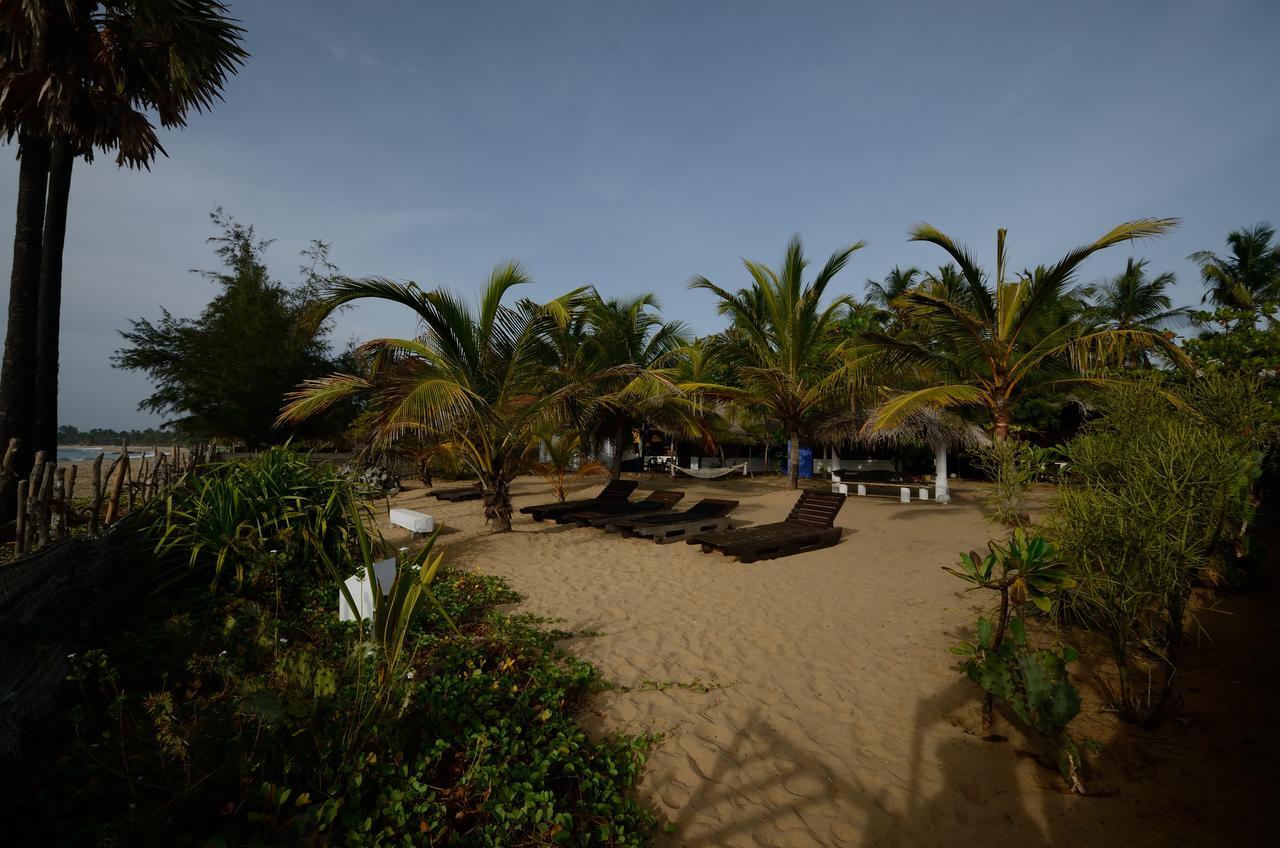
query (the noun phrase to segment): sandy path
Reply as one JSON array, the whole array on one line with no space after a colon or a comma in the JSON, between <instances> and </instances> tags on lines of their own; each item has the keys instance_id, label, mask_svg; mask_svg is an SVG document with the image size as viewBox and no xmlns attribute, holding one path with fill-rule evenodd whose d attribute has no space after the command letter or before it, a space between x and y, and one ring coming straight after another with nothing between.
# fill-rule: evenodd
<instances>
[{"instance_id":1,"label":"sandy path","mask_svg":"<svg viewBox=\"0 0 1280 848\"><path fill-rule=\"evenodd\" d=\"M442 538L454 563L506 576L526 598L520 609L560 619L565 629L598 633L569 640L570 647L628 690L602 694L589 721L600 729L659 733L641 792L675 827L669 843L690 846L967 845L993 840L1003 845L1211 845L1212 821L1171 809L1208 801L1182 777L1172 789L1142 777L1108 776L1109 797L1081 798L1060 793L1056 776L1017 751L1037 748L1003 722L996 727L1010 742L986 743L966 731L977 726L977 690L957 675L947 648L963 636L983 598L960 592L962 585L939 568L954 563L958 550L983 547L991 530L964 489L951 507L851 497L837 521L847 531L840 546L779 560L744 566L684 544L654 545L592 530L538 524L518 515L512 534L486 535L477 502L442 505L419 490L402 493L396 502L430 512L449 529ZM776 520L788 511L795 494L762 481L658 481L640 486L687 490L686 502L704 495L741 499L737 519L752 522ZM516 482L516 506L550 500L542 483L529 479ZM1087 732L1107 745L1117 730L1109 718L1093 716Z\"/></svg>"}]
</instances>

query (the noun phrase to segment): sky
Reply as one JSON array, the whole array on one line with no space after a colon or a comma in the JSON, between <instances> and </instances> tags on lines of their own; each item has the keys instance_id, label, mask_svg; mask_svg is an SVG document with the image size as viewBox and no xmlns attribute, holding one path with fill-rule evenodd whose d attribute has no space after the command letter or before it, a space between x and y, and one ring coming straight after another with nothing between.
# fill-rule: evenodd
<instances>
[{"instance_id":1,"label":"sky","mask_svg":"<svg viewBox=\"0 0 1280 848\"><path fill-rule=\"evenodd\" d=\"M588 283L610 296L656 292L667 315L704 334L721 328L711 294L686 289L695 274L734 289L747 283L741 257L777 264L791 235L799 233L815 264L843 245L868 240L829 291L857 293L896 264L934 268L947 258L937 247L906 241L909 227L925 220L971 246L983 262L993 262L996 228L1006 227L1012 268L1047 263L1125 220L1149 215L1182 219L1172 236L1098 253L1080 271L1083 282L1119 272L1128 256L1148 257L1151 272L1175 271L1177 303L1198 303L1202 289L1189 252L1222 248L1227 231L1264 220L1280 224L1279 3L1274 0L1067 3L899 2L418 2L414 0L255 0L230 3L253 57L225 89L225 102L162 139L169 155L142 172L122 170L103 155L74 175L65 264L60 420L81 427L144 427L164 420L136 409L151 389L144 375L113 370L109 359L130 319L197 315L215 288L189 269L216 267L209 214L216 206L275 241L267 256L274 277L296 282L300 251L315 237L332 243L332 258L345 274L384 276L474 294L498 262L518 258L536 279L522 294L543 300ZM334 342L414 333L414 321L403 308L366 303L339 316ZM11 233L18 167L10 148L0 164L0 230ZM11 239L0 238L0 264L11 267Z\"/></svg>"}]
</instances>

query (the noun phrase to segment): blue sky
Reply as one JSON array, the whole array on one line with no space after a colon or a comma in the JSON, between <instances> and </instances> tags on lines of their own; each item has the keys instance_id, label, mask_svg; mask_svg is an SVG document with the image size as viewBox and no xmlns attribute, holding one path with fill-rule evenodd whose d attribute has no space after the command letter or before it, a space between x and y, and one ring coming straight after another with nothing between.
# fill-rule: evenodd
<instances>
[{"instance_id":1,"label":"blue sky","mask_svg":"<svg viewBox=\"0 0 1280 848\"><path fill-rule=\"evenodd\" d=\"M720 327L710 295L684 288L695 273L735 288L745 282L740 256L776 263L793 232L819 262L837 246L868 239L835 286L856 293L895 264L937 266L945 257L934 247L906 243L906 229L924 219L972 245L985 262L992 257L996 227L1007 226L1013 266L1045 263L1130 217L1177 216L1184 222L1175 235L1136 246L1155 271L1176 271L1181 302L1198 302L1201 288L1188 252L1220 248L1227 230L1264 219L1279 224L1280 74L1280 3L1269 1L1080 3L425 2L264 0L232 3L254 57L228 87L224 104L163 140L170 154L147 173L120 171L105 157L75 175L66 262L61 419L76 426L142 426L159 420L135 410L149 390L144 377L114 371L108 361L129 318L197 312L214 290L188 269L213 267L208 214L216 205L276 241L268 257L278 278L296 280L297 254L312 237L330 241L340 269L474 291L497 261L518 257L537 278L528 295L543 298L591 282L608 294L658 293L667 313L706 333ZM412 321L392 307L362 306L341 316L334 340L411 333ZM17 165L9 158L0 168L0 228L11 233ZM1084 280L1118 271L1132 251L1118 247L1089 261ZM12 247L5 237L0 260L9 269Z\"/></svg>"}]
</instances>

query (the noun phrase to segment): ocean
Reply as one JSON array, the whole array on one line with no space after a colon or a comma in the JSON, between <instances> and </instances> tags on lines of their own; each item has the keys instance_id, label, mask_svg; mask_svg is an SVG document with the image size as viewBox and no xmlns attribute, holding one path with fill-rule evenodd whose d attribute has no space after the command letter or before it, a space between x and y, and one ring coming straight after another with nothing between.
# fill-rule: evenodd
<instances>
[{"instance_id":1,"label":"ocean","mask_svg":"<svg viewBox=\"0 0 1280 848\"><path fill-rule=\"evenodd\" d=\"M57 451L57 462L72 462L91 461L100 453L105 453L105 461L109 462L115 459L119 454L119 450L80 447L58 446ZM148 450L144 452L130 452L130 460L153 456L152 451Z\"/></svg>"}]
</instances>

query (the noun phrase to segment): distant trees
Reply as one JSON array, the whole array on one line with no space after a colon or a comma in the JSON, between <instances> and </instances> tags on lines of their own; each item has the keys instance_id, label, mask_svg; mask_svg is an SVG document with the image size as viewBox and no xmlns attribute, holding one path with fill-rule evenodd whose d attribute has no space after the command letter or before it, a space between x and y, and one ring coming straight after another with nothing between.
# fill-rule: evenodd
<instances>
[{"instance_id":1,"label":"distant trees","mask_svg":"<svg viewBox=\"0 0 1280 848\"><path fill-rule=\"evenodd\" d=\"M14 467L19 476L27 474L36 449L52 449L55 441L63 247L73 164L77 158L91 160L95 150L114 151L119 165L145 166L162 150L152 119L167 127L183 126L189 111L208 109L247 55L240 45L243 32L218 0L100 0L96 2L8 2L0 19L0 133L17 142L20 167L8 322L0 384L0 445L15 436L23 440ZM0 495L0 517L10 513L7 480Z\"/></svg>"},{"instance_id":2,"label":"distant trees","mask_svg":"<svg viewBox=\"0 0 1280 848\"><path fill-rule=\"evenodd\" d=\"M223 270L199 272L221 288L197 319L179 318L164 310L158 322L140 318L121 334L128 344L116 352L114 363L118 368L146 372L157 390L139 404L141 409L174 417L173 425L182 434L235 439L252 448L290 435L274 427L286 394L301 382L335 370L326 336L327 326L312 319L311 311L322 289L337 279L337 269L328 261L328 245L315 240L304 254L303 282L290 288L269 277L264 254L271 242L258 239L252 227L243 226L218 210L211 216L220 233L210 239L223 263Z\"/></svg>"},{"instance_id":3,"label":"distant trees","mask_svg":"<svg viewBox=\"0 0 1280 848\"><path fill-rule=\"evenodd\" d=\"M195 441L192 437L180 434L170 429L147 428L143 429L120 430L96 427L82 430L75 425L59 425L57 432L57 445L118 446L127 441L129 445L142 447L156 445L166 447L176 444L185 445Z\"/></svg>"}]
</instances>

